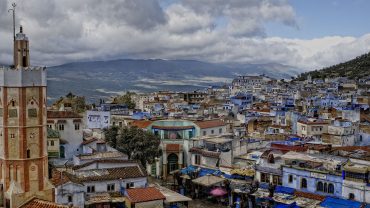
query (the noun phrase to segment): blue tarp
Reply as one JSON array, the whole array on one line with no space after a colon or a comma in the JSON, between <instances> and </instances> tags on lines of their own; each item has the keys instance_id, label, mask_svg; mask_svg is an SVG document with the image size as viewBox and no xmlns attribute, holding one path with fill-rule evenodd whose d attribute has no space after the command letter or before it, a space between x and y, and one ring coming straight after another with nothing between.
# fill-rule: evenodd
<instances>
[{"instance_id":1,"label":"blue tarp","mask_svg":"<svg viewBox=\"0 0 370 208\"><path fill-rule=\"evenodd\" d=\"M279 204L274 206L274 208L301 208L295 204L297 203L295 202L291 204Z\"/></svg>"},{"instance_id":2,"label":"blue tarp","mask_svg":"<svg viewBox=\"0 0 370 208\"><path fill-rule=\"evenodd\" d=\"M324 201L320 204L320 206L330 208L360 208L362 203L354 201L350 200L343 199L330 197L326 197Z\"/></svg>"},{"instance_id":3,"label":"blue tarp","mask_svg":"<svg viewBox=\"0 0 370 208\"><path fill-rule=\"evenodd\" d=\"M180 173L181 171L181 174L188 174L192 173L196 171L197 167L191 165L187 167L182 169L181 169Z\"/></svg>"},{"instance_id":4,"label":"blue tarp","mask_svg":"<svg viewBox=\"0 0 370 208\"><path fill-rule=\"evenodd\" d=\"M218 170L209 169L205 168L201 168L200 172L199 173L199 177L201 177L210 174L208 175L213 175L218 176L222 175L222 172Z\"/></svg>"},{"instance_id":5,"label":"blue tarp","mask_svg":"<svg viewBox=\"0 0 370 208\"><path fill-rule=\"evenodd\" d=\"M276 186L275 191L276 193L280 193L293 195L295 190L295 189L287 187L281 186Z\"/></svg>"}]
</instances>

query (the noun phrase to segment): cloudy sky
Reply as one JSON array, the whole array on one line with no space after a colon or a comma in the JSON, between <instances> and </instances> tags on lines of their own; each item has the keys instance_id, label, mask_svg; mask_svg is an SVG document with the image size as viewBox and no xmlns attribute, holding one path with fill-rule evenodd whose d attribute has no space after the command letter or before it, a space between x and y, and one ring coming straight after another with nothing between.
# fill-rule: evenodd
<instances>
[{"instance_id":1,"label":"cloudy sky","mask_svg":"<svg viewBox=\"0 0 370 208\"><path fill-rule=\"evenodd\" d=\"M22 24L31 42L31 62L35 65L56 65L76 61L105 60L127 58L146 59L150 58L173 59L192 59L211 62L230 63L278 63L292 66L304 70L314 69L344 61L370 51L370 12L370 1L366 0L108 0L0 0L0 63L10 63L12 59L12 23L11 14L7 12L13 1L17 2L17 25Z\"/></svg>"}]
</instances>

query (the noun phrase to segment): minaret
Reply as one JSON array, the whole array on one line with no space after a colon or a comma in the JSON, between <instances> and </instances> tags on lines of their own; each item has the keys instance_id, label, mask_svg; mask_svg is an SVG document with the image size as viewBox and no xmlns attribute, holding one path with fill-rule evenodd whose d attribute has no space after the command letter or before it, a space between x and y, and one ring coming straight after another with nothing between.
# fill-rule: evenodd
<instances>
[{"instance_id":1,"label":"minaret","mask_svg":"<svg viewBox=\"0 0 370 208\"><path fill-rule=\"evenodd\" d=\"M15 208L34 197L40 198L44 200L53 201L54 192L53 188L48 179L48 161L46 141L46 90L47 86L46 77L46 67L31 67L29 57L29 42L21 27L19 33L15 36L14 47L14 67L0 67L0 170L0 190L1 194L0 202L0 206Z\"/></svg>"},{"instance_id":2,"label":"minaret","mask_svg":"<svg viewBox=\"0 0 370 208\"><path fill-rule=\"evenodd\" d=\"M18 34L16 34L14 42L14 66L16 69L21 68L21 67L26 68L30 66L29 47L29 42L27 36L23 33L23 29L21 25L20 28L20 30Z\"/></svg>"}]
</instances>

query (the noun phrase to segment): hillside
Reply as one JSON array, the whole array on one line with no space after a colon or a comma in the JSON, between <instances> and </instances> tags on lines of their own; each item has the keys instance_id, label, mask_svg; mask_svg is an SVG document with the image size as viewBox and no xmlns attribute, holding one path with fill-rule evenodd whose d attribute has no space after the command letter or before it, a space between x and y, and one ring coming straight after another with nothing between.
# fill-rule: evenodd
<instances>
[{"instance_id":1,"label":"hillside","mask_svg":"<svg viewBox=\"0 0 370 208\"><path fill-rule=\"evenodd\" d=\"M310 75L313 79L317 78L326 79L324 78L339 77L348 77L348 78L356 80L367 76L370 76L370 52L368 53L360 56L356 58L346 62L342 63L318 70L307 72L300 75L297 79L298 80L303 81L301 80L306 80L308 75Z\"/></svg>"},{"instance_id":2,"label":"hillside","mask_svg":"<svg viewBox=\"0 0 370 208\"><path fill-rule=\"evenodd\" d=\"M278 64L218 64L189 60L163 60L159 59L151 60L141 60L123 59L121 60L84 62L72 63L48 68L48 96L51 101L56 99L70 92L80 96L85 96L90 101L95 101L102 98L120 94L126 91L143 92L151 92L161 90L188 91L202 89L211 85L218 85L228 83L237 75L246 75L265 74L278 79L299 75L297 71L291 67Z\"/></svg>"}]
</instances>

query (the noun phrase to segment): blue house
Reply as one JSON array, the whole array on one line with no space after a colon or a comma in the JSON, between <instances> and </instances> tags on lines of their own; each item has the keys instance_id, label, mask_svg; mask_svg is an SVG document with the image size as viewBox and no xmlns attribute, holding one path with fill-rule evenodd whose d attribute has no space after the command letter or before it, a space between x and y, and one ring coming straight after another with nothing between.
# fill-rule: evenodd
<instances>
[{"instance_id":1,"label":"blue house","mask_svg":"<svg viewBox=\"0 0 370 208\"><path fill-rule=\"evenodd\" d=\"M328 172L330 171L318 170L321 168L310 167L306 167L307 163L297 163L297 165L282 165L283 179L283 186L289 187L304 192L308 192L322 195L326 196L330 196L341 197L342 195L342 184L343 180L340 172L336 173Z\"/></svg>"},{"instance_id":2,"label":"blue house","mask_svg":"<svg viewBox=\"0 0 370 208\"><path fill-rule=\"evenodd\" d=\"M237 106L238 106L239 110L242 109L244 109L247 105L252 104L253 100L253 95L248 93L238 93L237 95L230 98L231 103Z\"/></svg>"}]
</instances>

